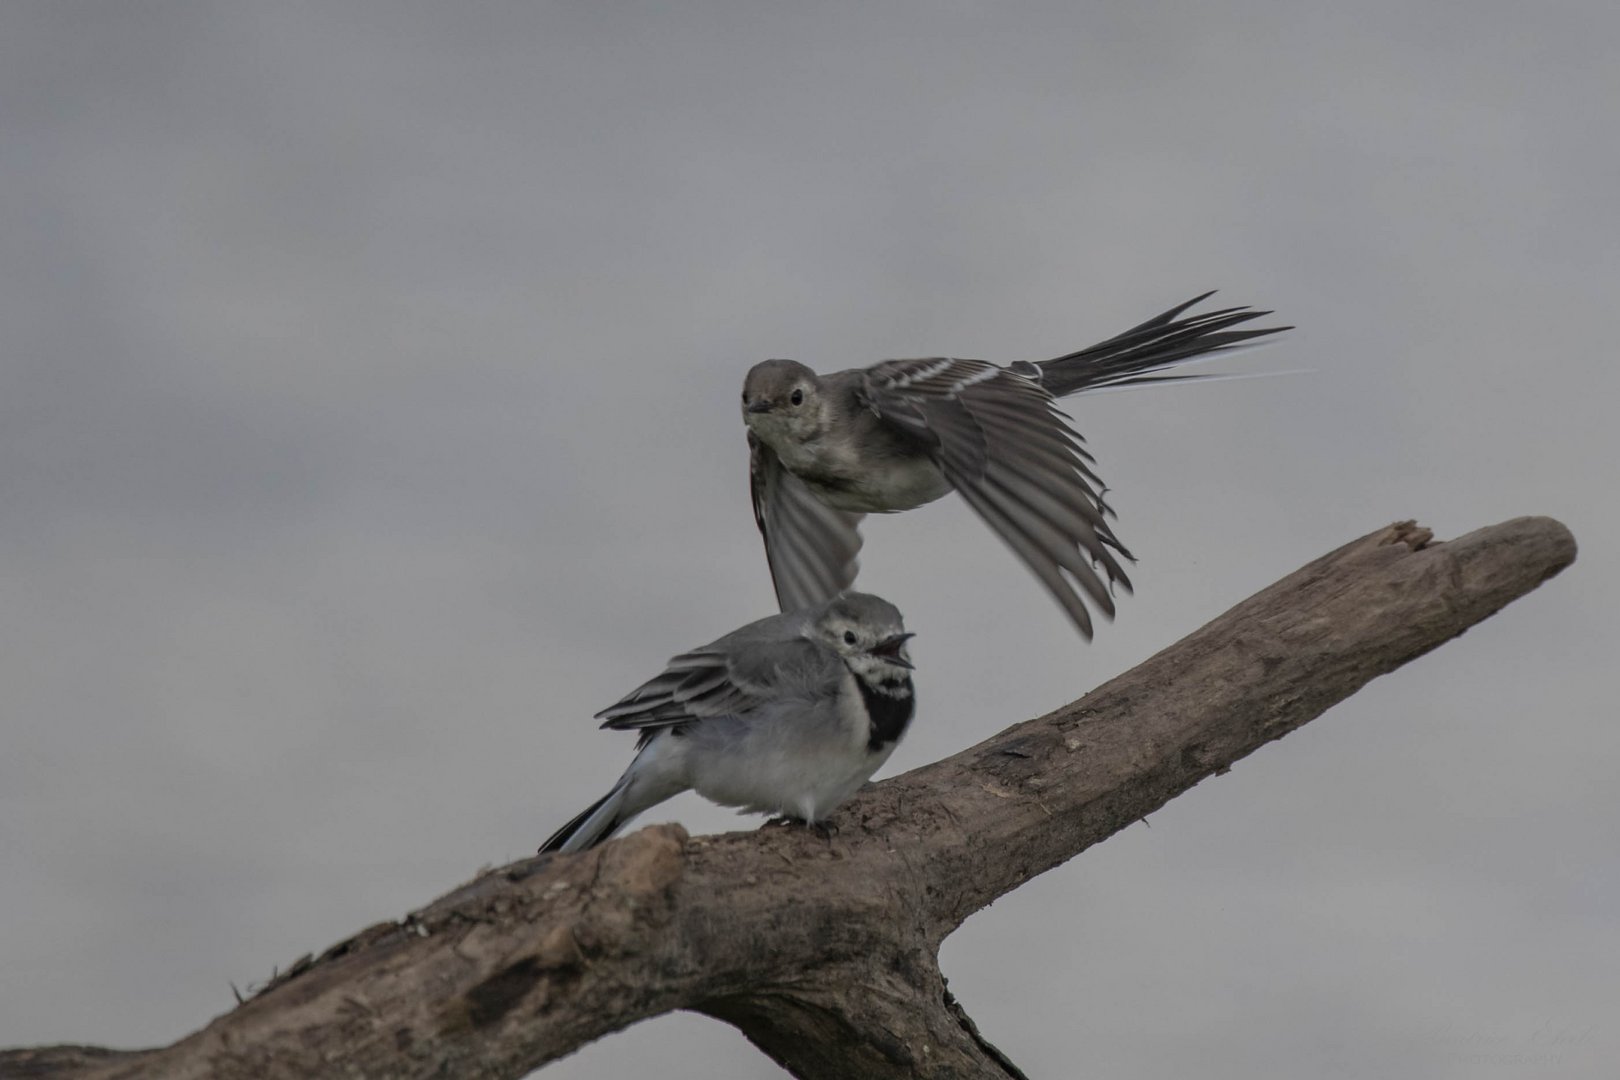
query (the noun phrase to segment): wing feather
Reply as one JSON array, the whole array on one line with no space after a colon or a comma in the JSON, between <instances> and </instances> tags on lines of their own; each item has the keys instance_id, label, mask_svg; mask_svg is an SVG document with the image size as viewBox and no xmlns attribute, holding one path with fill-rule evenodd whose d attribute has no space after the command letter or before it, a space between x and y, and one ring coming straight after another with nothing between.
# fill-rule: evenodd
<instances>
[{"instance_id":1,"label":"wing feather","mask_svg":"<svg viewBox=\"0 0 1620 1080\"><path fill-rule=\"evenodd\" d=\"M854 584L858 570L861 514L837 510L820 502L805 484L784 467L775 452L749 432L751 488L755 520L763 538L769 567L781 611L792 612L821 603Z\"/></svg>"},{"instance_id":2,"label":"wing feather","mask_svg":"<svg viewBox=\"0 0 1620 1080\"><path fill-rule=\"evenodd\" d=\"M605 729L630 730L671 726L711 717L747 712L770 699L769 687L751 683L737 674L726 652L703 653L703 666L665 672L596 715Z\"/></svg>"},{"instance_id":3,"label":"wing feather","mask_svg":"<svg viewBox=\"0 0 1620 1080\"><path fill-rule=\"evenodd\" d=\"M1130 558L1106 521L1110 512L1103 498L1104 485L1091 466L1093 460L1049 393L1035 379L982 361L932 358L883 362L867 370L862 392L866 402L882 417L921 437L943 473L969 504L1037 576L1088 640L1093 632L1092 615L1082 594L1106 617L1114 614L1113 587L1131 588L1117 555Z\"/></svg>"},{"instance_id":4,"label":"wing feather","mask_svg":"<svg viewBox=\"0 0 1620 1080\"><path fill-rule=\"evenodd\" d=\"M829 667L838 662L832 653L803 636L804 619L779 614L750 624L704 647L672 657L662 672L596 715L605 729L630 730L672 727L712 717L743 715L787 694L804 694L807 687L829 686Z\"/></svg>"}]
</instances>

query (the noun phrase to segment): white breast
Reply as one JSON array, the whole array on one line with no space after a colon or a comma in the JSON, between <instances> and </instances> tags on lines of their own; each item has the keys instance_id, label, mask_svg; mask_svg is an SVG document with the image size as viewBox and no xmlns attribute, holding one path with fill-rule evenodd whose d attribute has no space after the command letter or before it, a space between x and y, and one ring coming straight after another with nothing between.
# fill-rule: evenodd
<instances>
[{"instance_id":1,"label":"white breast","mask_svg":"<svg viewBox=\"0 0 1620 1080\"><path fill-rule=\"evenodd\" d=\"M890 745L875 753L868 749L869 721L852 676L847 675L834 709L827 709L825 699L813 714L799 713L790 705L766 719L758 716L734 726L718 744L708 741L709 732L699 728L686 737L693 743L685 761L690 785L705 797L720 804L758 812L781 814L814 822L822 819L863 785L887 759L894 746Z\"/></svg>"}]
</instances>

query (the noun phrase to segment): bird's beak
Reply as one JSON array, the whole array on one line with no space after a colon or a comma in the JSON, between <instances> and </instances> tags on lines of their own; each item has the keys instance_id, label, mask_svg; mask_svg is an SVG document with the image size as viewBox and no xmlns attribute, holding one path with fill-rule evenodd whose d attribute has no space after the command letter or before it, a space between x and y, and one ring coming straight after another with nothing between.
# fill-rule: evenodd
<instances>
[{"instance_id":1,"label":"bird's beak","mask_svg":"<svg viewBox=\"0 0 1620 1080\"><path fill-rule=\"evenodd\" d=\"M873 655L879 656L899 666L912 670L914 666L907 658L902 655L902 650L906 642L913 637L914 633L907 632L892 636L874 645L869 651Z\"/></svg>"},{"instance_id":2,"label":"bird's beak","mask_svg":"<svg viewBox=\"0 0 1620 1080\"><path fill-rule=\"evenodd\" d=\"M768 398L756 398L745 407L746 413L759 414L770 412L773 408L773 404Z\"/></svg>"}]
</instances>

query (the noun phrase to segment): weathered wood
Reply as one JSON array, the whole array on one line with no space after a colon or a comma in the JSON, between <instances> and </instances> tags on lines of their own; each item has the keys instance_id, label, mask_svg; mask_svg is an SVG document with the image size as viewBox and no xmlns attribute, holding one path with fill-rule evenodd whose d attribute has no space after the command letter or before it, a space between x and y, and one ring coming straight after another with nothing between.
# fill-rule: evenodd
<instances>
[{"instance_id":1,"label":"weathered wood","mask_svg":"<svg viewBox=\"0 0 1620 1080\"><path fill-rule=\"evenodd\" d=\"M1576 544L1566 528L1549 518L1520 518L1441 544L1409 522L1382 529L1317 560L1064 709L1015 726L948 759L870 787L840 812L832 840L783 828L690 839L677 825L648 828L581 855L533 858L489 872L397 923L380 924L302 964L206 1028L164 1049L116 1054L80 1047L0 1052L0 1076L97 1078L518 1077L607 1033L673 1009L691 1009L728 1021L797 1077L1018 1077L1016 1068L982 1038L947 990L936 960L939 943L972 912L1156 809L1213 773L1308 721L1370 681L1463 632L1573 562Z\"/></svg>"}]
</instances>

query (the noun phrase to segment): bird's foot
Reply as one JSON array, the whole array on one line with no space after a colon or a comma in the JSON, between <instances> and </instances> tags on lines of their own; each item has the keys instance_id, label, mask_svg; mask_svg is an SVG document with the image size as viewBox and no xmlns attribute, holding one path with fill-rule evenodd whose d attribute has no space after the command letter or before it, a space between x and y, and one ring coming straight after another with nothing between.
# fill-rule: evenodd
<instances>
[{"instance_id":1,"label":"bird's foot","mask_svg":"<svg viewBox=\"0 0 1620 1080\"><path fill-rule=\"evenodd\" d=\"M813 833L821 839L830 842L839 832L838 827L830 821L810 822L800 818L783 815L769 818L761 828L800 826Z\"/></svg>"}]
</instances>

